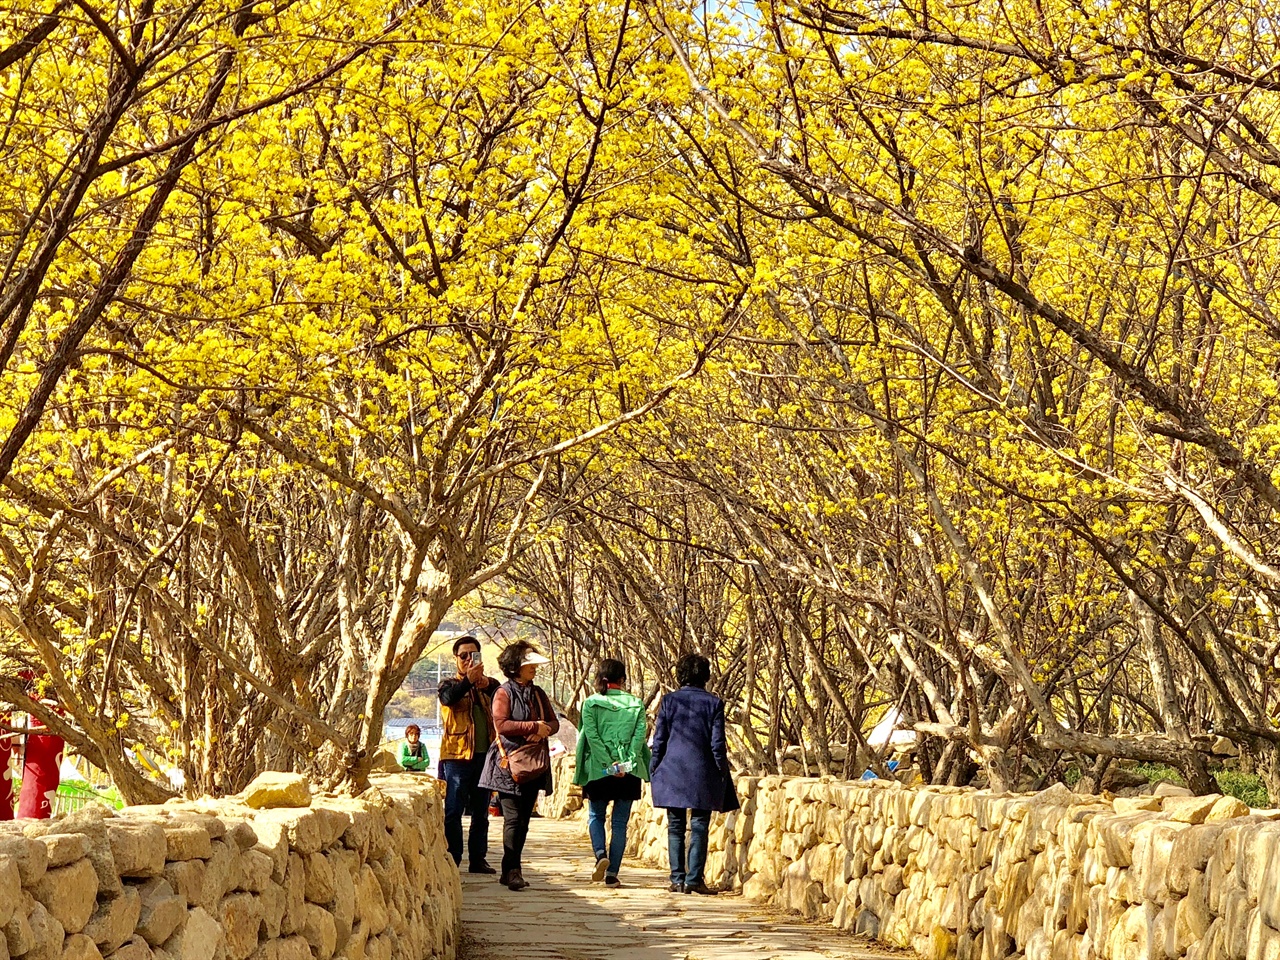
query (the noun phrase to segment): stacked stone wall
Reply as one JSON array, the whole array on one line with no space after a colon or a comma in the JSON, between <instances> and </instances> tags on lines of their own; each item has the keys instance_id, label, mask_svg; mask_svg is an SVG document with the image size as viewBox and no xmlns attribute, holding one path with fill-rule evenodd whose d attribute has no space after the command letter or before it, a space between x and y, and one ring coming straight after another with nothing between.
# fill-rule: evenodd
<instances>
[{"instance_id":1,"label":"stacked stone wall","mask_svg":"<svg viewBox=\"0 0 1280 960\"><path fill-rule=\"evenodd\" d=\"M1280 812L1253 811L1232 797L1157 796L1107 799L1076 795L1062 785L1034 795L1004 795L964 788L910 787L883 781L840 782L828 779L765 777L739 780L742 811L713 818L707 882L741 890L747 896L931 957L970 960L1280 960ZM666 813L652 808L646 796L633 813L628 852L658 865L666 865ZM561 786L543 812L581 817L580 802L567 787L571 766L558 771Z\"/></svg>"},{"instance_id":2,"label":"stacked stone wall","mask_svg":"<svg viewBox=\"0 0 1280 960\"><path fill-rule=\"evenodd\" d=\"M426 778L374 777L374 788L355 799L316 796L308 806L258 810L231 800L199 800L112 812L96 805L55 820L0 824L0 960L389 960L452 960L456 954L461 888L458 873L443 844L443 785Z\"/></svg>"}]
</instances>

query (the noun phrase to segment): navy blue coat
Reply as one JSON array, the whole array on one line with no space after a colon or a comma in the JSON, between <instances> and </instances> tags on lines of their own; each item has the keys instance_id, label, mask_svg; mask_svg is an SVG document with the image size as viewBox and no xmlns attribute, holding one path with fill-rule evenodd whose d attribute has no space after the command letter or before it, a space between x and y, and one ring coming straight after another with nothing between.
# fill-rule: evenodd
<instances>
[{"instance_id":1,"label":"navy blue coat","mask_svg":"<svg viewBox=\"0 0 1280 960\"><path fill-rule=\"evenodd\" d=\"M729 774L724 725L724 704L720 698L698 687L686 686L663 696L656 720L650 768L652 801L655 807L718 810L725 810Z\"/></svg>"}]
</instances>

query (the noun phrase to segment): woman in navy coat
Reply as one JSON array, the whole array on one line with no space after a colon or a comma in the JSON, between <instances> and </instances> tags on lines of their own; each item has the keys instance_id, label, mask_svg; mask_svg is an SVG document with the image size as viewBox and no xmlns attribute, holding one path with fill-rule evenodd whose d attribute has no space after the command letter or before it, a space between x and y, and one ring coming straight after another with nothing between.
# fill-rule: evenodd
<instances>
[{"instance_id":1,"label":"woman in navy coat","mask_svg":"<svg viewBox=\"0 0 1280 960\"><path fill-rule=\"evenodd\" d=\"M671 891L712 895L717 892L705 884L703 874L707 854L708 834L712 811L737 809L736 795L733 791L726 749L723 700L704 689L710 678L710 662L703 656L691 653L681 658L675 670L680 689L663 696L656 721L650 769L652 804L667 810ZM687 826L690 830L687 869L685 835Z\"/></svg>"}]
</instances>

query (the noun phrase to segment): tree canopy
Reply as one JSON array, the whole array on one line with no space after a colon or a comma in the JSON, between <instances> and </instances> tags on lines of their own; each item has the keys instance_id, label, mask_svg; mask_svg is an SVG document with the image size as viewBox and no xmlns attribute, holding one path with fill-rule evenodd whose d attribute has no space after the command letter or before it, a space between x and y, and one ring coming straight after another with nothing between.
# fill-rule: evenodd
<instances>
[{"instance_id":1,"label":"tree canopy","mask_svg":"<svg viewBox=\"0 0 1280 960\"><path fill-rule=\"evenodd\" d=\"M1259 4L978 3L943 10L906 4L526 4L138 3L106 8L84 0L10 9L0 38L6 190L0 285L0 702L34 712L139 799L164 795L125 755L139 745L181 766L193 791L232 792L267 765L362 783L390 701L452 605L487 584L557 640L558 657L584 677L592 659L623 651L648 697L671 684L675 656L699 648L713 657L741 762L767 771L798 746L824 771L881 764L865 735L893 706L922 735L921 772L939 782L1042 783L1076 760L1102 776L1113 757L1174 764L1201 791L1224 740L1280 788L1276 692L1280 419L1276 413L1280 82L1274 21Z\"/></svg>"}]
</instances>

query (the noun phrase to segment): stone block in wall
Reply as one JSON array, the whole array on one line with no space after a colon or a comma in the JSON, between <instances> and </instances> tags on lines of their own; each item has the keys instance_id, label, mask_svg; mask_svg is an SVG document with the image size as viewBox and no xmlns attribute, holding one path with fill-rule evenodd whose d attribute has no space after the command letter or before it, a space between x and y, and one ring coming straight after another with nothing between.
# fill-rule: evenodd
<instances>
[{"instance_id":1,"label":"stone block in wall","mask_svg":"<svg viewBox=\"0 0 1280 960\"><path fill-rule=\"evenodd\" d=\"M26 917L27 928L30 932L30 947L22 954L23 960L59 960L65 933L63 926L38 900L31 905ZM19 952L11 950L12 954Z\"/></svg>"},{"instance_id":2,"label":"stone block in wall","mask_svg":"<svg viewBox=\"0 0 1280 960\"><path fill-rule=\"evenodd\" d=\"M262 919L263 929L268 939L275 939L280 937L287 906L287 900L283 885L271 880L258 894L258 906Z\"/></svg>"},{"instance_id":3,"label":"stone block in wall","mask_svg":"<svg viewBox=\"0 0 1280 960\"><path fill-rule=\"evenodd\" d=\"M258 826L272 824L283 825L292 852L303 855L319 852L324 846L326 822L315 810L306 809L282 808L261 811L254 819L255 833Z\"/></svg>"},{"instance_id":4,"label":"stone block in wall","mask_svg":"<svg viewBox=\"0 0 1280 960\"><path fill-rule=\"evenodd\" d=\"M333 915L322 907L310 902L307 907L301 934L308 944L317 960L330 960L337 948L337 928Z\"/></svg>"},{"instance_id":5,"label":"stone block in wall","mask_svg":"<svg viewBox=\"0 0 1280 960\"><path fill-rule=\"evenodd\" d=\"M79 933L93 914L98 892L97 874L88 859L84 858L72 864L48 870L38 883L31 888L32 895L42 904L67 933Z\"/></svg>"},{"instance_id":6,"label":"stone block in wall","mask_svg":"<svg viewBox=\"0 0 1280 960\"><path fill-rule=\"evenodd\" d=\"M259 931L263 922L260 899L247 892L231 893L223 899L216 915L224 934L228 960L245 960L256 950L259 939Z\"/></svg>"},{"instance_id":7,"label":"stone block in wall","mask_svg":"<svg viewBox=\"0 0 1280 960\"><path fill-rule=\"evenodd\" d=\"M1241 801L1236 798L1228 796L1222 796L1216 803L1206 818L1206 822L1214 822L1244 817L1250 814L1249 807Z\"/></svg>"},{"instance_id":8,"label":"stone block in wall","mask_svg":"<svg viewBox=\"0 0 1280 960\"><path fill-rule=\"evenodd\" d=\"M22 902L23 887L18 864L13 858L0 853L0 929L9 922Z\"/></svg>"},{"instance_id":9,"label":"stone block in wall","mask_svg":"<svg viewBox=\"0 0 1280 960\"><path fill-rule=\"evenodd\" d=\"M184 899L186 907L198 905L203 894L204 882L207 868L204 860L167 862L163 877L177 895Z\"/></svg>"},{"instance_id":10,"label":"stone block in wall","mask_svg":"<svg viewBox=\"0 0 1280 960\"><path fill-rule=\"evenodd\" d=\"M1174 821L1191 824L1203 824L1219 798L1218 794L1205 795L1207 796L1169 797L1164 799L1162 809Z\"/></svg>"},{"instance_id":11,"label":"stone block in wall","mask_svg":"<svg viewBox=\"0 0 1280 960\"><path fill-rule=\"evenodd\" d=\"M204 830L208 835L210 840L220 839L225 836L227 829L226 823L219 817L209 812L204 812L194 809L183 809L170 815L170 824L174 826L194 826Z\"/></svg>"},{"instance_id":12,"label":"stone block in wall","mask_svg":"<svg viewBox=\"0 0 1280 960\"><path fill-rule=\"evenodd\" d=\"M47 867L47 847L37 839L31 839L21 836L0 836L0 858L6 858L16 866L22 886L29 887L35 884L43 875Z\"/></svg>"},{"instance_id":13,"label":"stone block in wall","mask_svg":"<svg viewBox=\"0 0 1280 960\"><path fill-rule=\"evenodd\" d=\"M91 938L83 934L74 934L66 937L61 947L60 960L102 960L102 954L97 945Z\"/></svg>"},{"instance_id":14,"label":"stone block in wall","mask_svg":"<svg viewBox=\"0 0 1280 960\"><path fill-rule=\"evenodd\" d=\"M282 933L287 936L298 932L304 919L305 895L305 862L299 853L290 853L282 887L285 895L285 911L281 924Z\"/></svg>"},{"instance_id":15,"label":"stone block in wall","mask_svg":"<svg viewBox=\"0 0 1280 960\"><path fill-rule=\"evenodd\" d=\"M1209 909L1203 874L1196 874L1191 880L1186 896L1177 902L1173 936L1175 951L1171 956L1181 956L1194 944L1205 938L1213 920L1213 916Z\"/></svg>"},{"instance_id":16,"label":"stone block in wall","mask_svg":"<svg viewBox=\"0 0 1280 960\"><path fill-rule=\"evenodd\" d=\"M256 847L241 852L241 861L240 882L236 888L250 893L261 893L269 884L273 883L274 862L269 855Z\"/></svg>"},{"instance_id":17,"label":"stone block in wall","mask_svg":"<svg viewBox=\"0 0 1280 960\"><path fill-rule=\"evenodd\" d=\"M322 905L330 903L334 898L334 870L326 855L318 852L309 856L306 861L304 896L306 901Z\"/></svg>"},{"instance_id":18,"label":"stone block in wall","mask_svg":"<svg viewBox=\"0 0 1280 960\"><path fill-rule=\"evenodd\" d=\"M110 960L153 960L154 956L152 949L142 937L134 936L110 955Z\"/></svg>"},{"instance_id":19,"label":"stone block in wall","mask_svg":"<svg viewBox=\"0 0 1280 960\"><path fill-rule=\"evenodd\" d=\"M1144 899L1162 903L1168 898L1170 891L1168 884L1172 849L1177 836L1189 828L1187 824L1170 821L1154 821L1143 825L1134 832L1133 863L1133 882L1138 893Z\"/></svg>"},{"instance_id":20,"label":"stone block in wall","mask_svg":"<svg viewBox=\"0 0 1280 960\"><path fill-rule=\"evenodd\" d=\"M163 950L174 960L217 960L225 956L226 947L224 931L212 915L199 906L189 909L184 923L163 943Z\"/></svg>"},{"instance_id":21,"label":"stone block in wall","mask_svg":"<svg viewBox=\"0 0 1280 960\"><path fill-rule=\"evenodd\" d=\"M21 897L8 921L0 929L0 935L5 939L7 952L15 956L24 954L34 946L35 941L29 918L36 903L29 892L23 891Z\"/></svg>"},{"instance_id":22,"label":"stone block in wall","mask_svg":"<svg viewBox=\"0 0 1280 960\"><path fill-rule=\"evenodd\" d=\"M188 902L185 896L177 896L167 880L157 878L140 885L137 889L141 904L139 918L134 931L153 947L162 945L186 922L188 915Z\"/></svg>"},{"instance_id":23,"label":"stone block in wall","mask_svg":"<svg viewBox=\"0 0 1280 960\"><path fill-rule=\"evenodd\" d=\"M912 824L919 827L923 827L928 825L933 804L937 798L937 794L925 789L921 789L911 798L909 819Z\"/></svg>"},{"instance_id":24,"label":"stone block in wall","mask_svg":"<svg viewBox=\"0 0 1280 960\"><path fill-rule=\"evenodd\" d=\"M1103 844L1104 861L1107 866L1124 868L1132 865L1134 832L1146 824L1158 819L1160 815L1147 811L1137 811L1110 817L1101 817L1095 820Z\"/></svg>"},{"instance_id":25,"label":"stone block in wall","mask_svg":"<svg viewBox=\"0 0 1280 960\"><path fill-rule=\"evenodd\" d=\"M1257 890L1260 919L1272 929L1280 931L1280 856L1273 856L1266 866L1261 883Z\"/></svg>"},{"instance_id":26,"label":"stone block in wall","mask_svg":"<svg viewBox=\"0 0 1280 960\"><path fill-rule=\"evenodd\" d=\"M1263 887L1264 876L1268 865L1280 857L1280 824L1251 820L1243 822L1238 834L1238 848L1236 862L1236 872L1240 885L1255 896Z\"/></svg>"},{"instance_id":27,"label":"stone block in wall","mask_svg":"<svg viewBox=\"0 0 1280 960\"><path fill-rule=\"evenodd\" d=\"M89 838L81 834L54 834L40 837L38 841L45 846L47 855L47 867L54 868L65 866L87 857L91 845Z\"/></svg>"},{"instance_id":28,"label":"stone block in wall","mask_svg":"<svg viewBox=\"0 0 1280 960\"><path fill-rule=\"evenodd\" d=\"M352 826L353 820L352 812L344 806L335 805L330 798L326 797L312 805L319 817L323 841L323 848L328 848L338 844L348 829ZM415 812L414 816L426 816L425 811Z\"/></svg>"},{"instance_id":29,"label":"stone block in wall","mask_svg":"<svg viewBox=\"0 0 1280 960\"><path fill-rule=\"evenodd\" d=\"M167 862L207 859L212 855L210 832L200 824L179 822L163 825L163 831L166 848L164 858Z\"/></svg>"},{"instance_id":30,"label":"stone block in wall","mask_svg":"<svg viewBox=\"0 0 1280 960\"><path fill-rule=\"evenodd\" d=\"M261 944L250 960L311 960L312 956L310 948L305 939L300 936L292 936L284 939L269 941Z\"/></svg>"},{"instance_id":31,"label":"stone block in wall","mask_svg":"<svg viewBox=\"0 0 1280 960\"><path fill-rule=\"evenodd\" d=\"M1280 960L1280 932L1264 922L1260 916L1255 916L1255 921L1251 924L1248 934L1246 945L1246 960Z\"/></svg>"},{"instance_id":32,"label":"stone block in wall","mask_svg":"<svg viewBox=\"0 0 1280 960\"><path fill-rule=\"evenodd\" d=\"M33 837L39 837L55 834L83 834L89 841L88 861L92 864L98 879L98 895L105 898L119 896L123 888L107 834L106 822L115 818L113 812L98 804L90 804L57 820L39 821L24 826L24 832Z\"/></svg>"},{"instance_id":33,"label":"stone block in wall","mask_svg":"<svg viewBox=\"0 0 1280 960\"><path fill-rule=\"evenodd\" d=\"M342 948L351 934L351 930L356 921L356 878L361 866L354 851L348 850L338 850L330 854L330 864L333 868L333 919L338 932L338 949Z\"/></svg>"},{"instance_id":34,"label":"stone block in wall","mask_svg":"<svg viewBox=\"0 0 1280 960\"><path fill-rule=\"evenodd\" d=\"M240 885L242 879L240 851L238 845L228 838L211 842L212 856L206 863L206 868L198 905L208 914L215 913L222 897Z\"/></svg>"},{"instance_id":35,"label":"stone block in wall","mask_svg":"<svg viewBox=\"0 0 1280 960\"><path fill-rule=\"evenodd\" d=\"M268 856L272 863L272 880L279 884L283 882L290 849L287 825L283 821L263 819L255 823L255 833L257 840L254 849Z\"/></svg>"},{"instance_id":36,"label":"stone block in wall","mask_svg":"<svg viewBox=\"0 0 1280 960\"><path fill-rule=\"evenodd\" d=\"M310 784L306 777L295 773L268 771L260 774L244 789L243 794L245 804L255 809L274 808L303 808L311 805L311 791Z\"/></svg>"},{"instance_id":37,"label":"stone block in wall","mask_svg":"<svg viewBox=\"0 0 1280 960\"><path fill-rule=\"evenodd\" d=\"M372 869L367 864L362 866L356 882L355 897L355 915L370 936L381 933L386 927L389 917L383 892Z\"/></svg>"},{"instance_id":38,"label":"stone block in wall","mask_svg":"<svg viewBox=\"0 0 1280 960\"><path fill-rule=\"evenodd\" d=\"M226 826L226 832L222 839L240 853L256 847L258 840L255 827L246 819L234 818L225 818L224 822Z\"/></svg>"},{"instance_id":39,"label":"stone block in wall","mask_svg":"<svg viewBox=\"0 0 1280 960\"><path fill-rule=\"evenodd\" d=\"M160 876L164 870L167 842L163 829L158 824L132 822L125 819L117 819L107 825L107 835L116 869L121 877L143 878Z\"/></svg>"},{"instance_id":40,"label":"stone block in wall","mask_svg":"<svg viewBox=\"0 0 1280 960\"><path fill-rule=\"evenodd\" d=\"M1232 886L1222 894L1217 913L1223 922L1222 934L1224 939L1224 946L1230 957L1243 959L1247 935L1247 928L1254 910L1246 891L1236 886Z\"/></svg>"},{"instance_id":41,"label":"stone block in wall","mask_svg":"<svg viewBox=\"0 0 1280 960\"><path fill-rule=\"evenodd\" d=\"M83 930L104 953L110 954L133 936L140 916L141 898L136 889L127 885L121 896L101 902Z\"/></svg>"}]
</instances>

